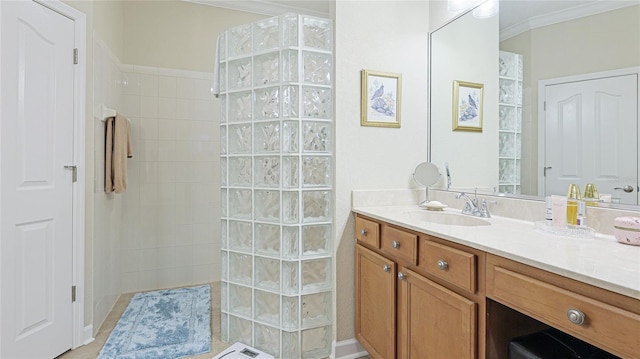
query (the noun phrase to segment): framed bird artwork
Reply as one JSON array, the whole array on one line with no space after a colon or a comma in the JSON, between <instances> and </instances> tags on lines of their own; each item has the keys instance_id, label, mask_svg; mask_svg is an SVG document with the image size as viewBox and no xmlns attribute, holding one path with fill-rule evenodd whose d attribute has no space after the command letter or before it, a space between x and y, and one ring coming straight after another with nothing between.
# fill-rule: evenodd
<instances>
[{"instance_id":1,"label":"framed bird artwork","mask_svg":"<svg viewBox=\"0 0 640 359\"><path fill-rule=\"evenodd\" d=\"M361 126L390 127L400 128L401 82L401 74L383 72L367 70L361 70L361 80L362 84L361 95Z\"/></svg>"},{"instance_id":2,"label":"framed bird artwork","mask_svg":"<svg viewBox=\"0 0 640 359\"><path fill-rule=\"evenodd\" d=\"M453 131L473 131L482 132L483 127L482 123L483 111L483 84L459 81L453 81Z\"/></svg>"}]
</instances>

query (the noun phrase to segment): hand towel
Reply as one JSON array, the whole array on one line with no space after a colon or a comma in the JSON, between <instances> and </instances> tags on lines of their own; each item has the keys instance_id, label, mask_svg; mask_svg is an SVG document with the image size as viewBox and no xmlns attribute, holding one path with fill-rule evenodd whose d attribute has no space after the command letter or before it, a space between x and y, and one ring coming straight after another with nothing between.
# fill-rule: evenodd
<instances>
[{"instance_id":1,"label":"hand towel","mask_svg":"<svg viewBox=\"0 0 640 359\"><path fill-rule=\"evenodd\" d=\"M127 190L127 165L126 160L133 156L130 131L131 131L130 121L125 117L118 113L114 117L106 118L105 145L105 192L109 193L114 191L119 194Z\"/></svg>"}]
</instances>

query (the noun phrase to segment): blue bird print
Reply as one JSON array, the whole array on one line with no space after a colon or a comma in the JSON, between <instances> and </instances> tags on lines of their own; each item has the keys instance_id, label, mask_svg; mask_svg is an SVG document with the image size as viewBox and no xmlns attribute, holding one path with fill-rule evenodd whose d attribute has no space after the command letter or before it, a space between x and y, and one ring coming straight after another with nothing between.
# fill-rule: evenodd
<instances>
[{"instance_id":1,"label":"blue bird print","mask_svg":"<svg viewBox=\"0 0 640 359\"><path fill-rule=\"evenodd\" d=\"M469 103L471 107L475 108L477 111L478 107L475 101L472 97L471 94L468 94Z\"/></svg>"},{"instance_id":2,"label":"blue bird print","mask_svg":"<svg viewBox=\"0 0 640 359\"><path fill-rule=\"evenodd\" d=\"M370 99L371 100L373 100L380 97L384 94L384 84L381 84L379 88L375 91Z\"/></svg>"}]
</instances>

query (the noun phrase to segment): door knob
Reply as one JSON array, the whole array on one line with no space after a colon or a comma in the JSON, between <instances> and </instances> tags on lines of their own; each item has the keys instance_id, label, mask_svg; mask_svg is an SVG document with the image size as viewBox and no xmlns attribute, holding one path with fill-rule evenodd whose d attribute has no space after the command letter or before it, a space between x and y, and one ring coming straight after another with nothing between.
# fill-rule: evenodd
<instances>
[{"instance_id":1,"label":"door knob","mask_svg":"<svg viewBox=\"0 0 640 359\"><path fill-rule=\"evenodd\" d=\"M400 242L398 241L394 241L396 240L392 241L392 247L398 249L396 248L400 248Z\"/></svg>"},{"instance_id":2,"label":"door knob","mask_svg":"<svg viewBox=\"0 0 640 359\"><path fill-rule=\"evenodd\" d=\"M622 190L627 193L632 193L634 190L633 186L629 185L626 185L622 187L615 187L614 190Z\"/></svg>"},{"instance_id":3,"label":"door knob","mask_svg":"<svg viewBox=\"0 0 640 359\"><path fill-rule=\"evenodd\" d=\"M405 274L401 272L398 273L398 278L401 280L406 280L406 276L407 278L406 274Z\"/></svg>"}]
</instances>

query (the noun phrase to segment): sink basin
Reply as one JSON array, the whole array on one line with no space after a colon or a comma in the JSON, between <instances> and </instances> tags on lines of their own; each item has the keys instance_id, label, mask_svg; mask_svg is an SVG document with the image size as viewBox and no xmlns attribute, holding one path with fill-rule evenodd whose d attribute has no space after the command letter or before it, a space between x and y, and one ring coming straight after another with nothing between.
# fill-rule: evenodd
<instances>
[{"instance_id":1,"label":"sink basin","mask_svg":"<svg viewBox=\"0 0 640 359\"><path fill-rule=\"evenodd\" d=\"M459 213L446 212L442 211L433 211L424 210L420 211L412 211L407 213L410 219L415 220L444 225L469 226L486 226L492 224L487 220L482 218L459 214Z\"/></svg>"}]
</instances>

